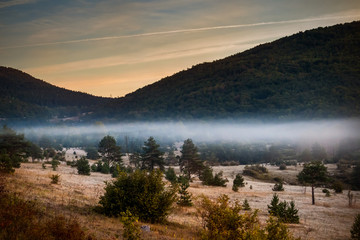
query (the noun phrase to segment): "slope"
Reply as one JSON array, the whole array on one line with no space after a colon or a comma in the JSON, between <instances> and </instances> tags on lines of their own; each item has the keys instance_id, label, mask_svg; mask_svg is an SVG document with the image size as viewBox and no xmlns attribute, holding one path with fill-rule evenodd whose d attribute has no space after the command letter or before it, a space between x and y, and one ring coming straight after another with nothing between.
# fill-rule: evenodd
<instances>
[{"instance_id":1,"label":"slope","mask_svg":"<svg viewBox=\"0 0 360 240\"><path fill-rule=\"evenodd\" d=\"M300 118L305 119L360 116L360 21L302 32L270 43L261 45L247 51L210 63L203 63L169 77L163 79L153 84L140 89L104 107L101 114L118 119L199 119L229 118L296 119Z\"/></svg>"},{"instance_id":2,"label":"slope","mask_svg":"<svg viewBox=\"0 0 360 240\"><path fill-rule=\"evenodd\" d=\"M25 119L60 117L76 115L84 111L89 111L96 105L106 102L109 99L94 96L84 93L67 90L63 88L60 88L33 77L28 74L12 68L0 67L0 118Z\"/></svg>"}]
</instances>

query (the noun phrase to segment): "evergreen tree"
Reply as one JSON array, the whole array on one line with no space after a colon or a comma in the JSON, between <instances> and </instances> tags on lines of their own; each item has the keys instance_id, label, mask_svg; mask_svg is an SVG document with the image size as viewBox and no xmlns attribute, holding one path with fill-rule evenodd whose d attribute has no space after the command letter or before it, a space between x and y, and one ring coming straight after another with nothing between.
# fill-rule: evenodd
<instances>
[{"instance_id":1,"label":"evergreen tree","mask_svg":"<svg viewBox=\"0 0 360 240\"><path fill-rule=\"evenodd\" d=\"M233 185L232 190L236 192L237 192L239 187L243 187L245 186L244 181L244 179L240 173L238 173L233 181Z\"/></svg>"},{"instance_id":2,"label":"evergreen tree","mask_svg":"<svg viewBox=\"0 0 360 240\"><path fill-rule=\"evenodd\" d=\"M202 162L198 153L198 149L197 148L194 144L191 139L186 139L188 140L185 140L181 151L182 155L180 159L180 170L186 174L190 180L192 174L197 174L199 177L204 167L203 162Z\"/></svg>"},{"instance_id":3,"label":"evergreen tree","mask_svg":"<svg viewBox=\"0 0 360 240\"><path fill-rule=\"evenodd\" d=\"M77 161L77 166L78 174L83 175L90 175L90 168L89 161L84 157L81 158L81 159Z\"/></svg>"},{"instance_id":4,"label":"evergreen tree","mask_svg":"<svg viewBox=\"0 0 360 240\"><path fill-rule=\"evenodd\" d=\"M309 163L305 164L303 170L299 173L297 177L300 183L306 184L310 184L312 189L312 202L313 206L315 204L315 200L314 191L315 187L326 182L328 174L327 169L324 165L324 164L319 161Z\"/></svg>"},{"instance_id":5,"label":"evergreen tree","mask_svg":"<svg viewBox=\"0 0 360 240\"><path fill-rule=\"evenodd\" d=\"M121 153L121 147L116 145L116 141L114 137L107 135L99 142L98 151L100 153L102 157L104 162L108 164L110 166L114 162L122 164Z\"/></svg>"},{"instance_id":6,"label":"evergreen tree","mask_svg":"<svg viewBox=\"0 0 360 240\"><path fill-rule=\"evenodd\" d=\"M144 143L143 152L141 159L141 167L142 169L146 169L151 171L153 170L155 166L158 166L163 172L164 168L164 160L163 155L164 153L159 150L160 146L161 145L158 145L153 137L149 137L149 139Z\"/></svg>"},{"instance_id":7,"label":"evergreen tree","mask_svg":"<svg viewBox=\"0 0 360 240\"><path fill-rule=\"evenodd\" d=\"M192 194L187 191L188 187L190 186L189 181L188 179L183 177L184 178L180 178L180 187L178 191L179 195L179 200L178 198L177 204L183 206L192 206L192 199L191 201Z\"/></svg>"}]
</instances>

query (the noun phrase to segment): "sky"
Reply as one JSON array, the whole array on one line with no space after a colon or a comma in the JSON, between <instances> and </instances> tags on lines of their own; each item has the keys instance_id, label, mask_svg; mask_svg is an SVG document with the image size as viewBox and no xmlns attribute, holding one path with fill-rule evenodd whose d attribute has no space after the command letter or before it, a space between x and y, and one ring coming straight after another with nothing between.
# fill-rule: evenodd
<instances>
[{"instance_id":1,"label":"sky","mask_svg":"<svg viewBox=\"0 0 360 240\"><path fill-rule=\"evenodd\" d=\"M99 96L112 97L120 97L175 73L203 62L209 62L235 54L264 43L305 30L360 20L360 0L200 0L64 0L60 1L48 0L0 0L0 65L19 69L54 85Z\"/></svg>"}]
</instances>

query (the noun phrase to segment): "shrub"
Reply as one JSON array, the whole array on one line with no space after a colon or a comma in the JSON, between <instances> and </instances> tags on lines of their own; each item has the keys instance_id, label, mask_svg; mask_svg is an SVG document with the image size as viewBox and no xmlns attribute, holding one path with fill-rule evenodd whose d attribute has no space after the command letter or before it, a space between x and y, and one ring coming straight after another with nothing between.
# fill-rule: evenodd
<instances>
[{"instance_id":1,"label":"shrub","mask_svg":"<svg viewBox=\"0 0 360 240\"><path fill-rule=\"evenodd\" d=\"M238 173L235 178L233 182L233 185L232 190L236 192L237 192L239 187L243 187L245 186L244 181L244 179L241 174Z\"/></svg>"},{"instance_id":2,"label":"shrub","mask_svg":"<svg viewBox=\"0 0 360 240\"><path fill-rule=\"evenodd\" d=\"M177 203L178 205L183 206L193 206L191 198L192 196L187 190L188 187L190 186L188 178L182 177L180 181L180 187L178 191L179 195L179 197Z\"/></svg>"},{"instance_id":3,"label":"shrub","mask_svg":"<svg viewBox=\"0 0 360 240\"><path fill-rule=\"evenodd\" d=\"M52 185L53 184L58 184L60 176L61 175L55 174L51 176L50 177Z\"/></svg>"},{"instance_id":4,"label":"shrub","mask_svg":"<svg viewBox=\"0 0 360 240\"><path fill-rule=\"evenodd\" d=\"M332 188L335 192L336 193L342 193L343 191L343 185L340 181L336 181L332 184Z\"/></svg>"},{"instance_id":5,"label":"shrub","mask_svg":"<svg viewBox=\"0 0 360 240\"><path fill-rule=\"evenodd\" d=\"M57 160L53 159L51 162L52 168L55 172L58 166L59 164L60 166L60 162Z\"/></svg>"},{"instance_id":6,"label":"shrub","mask_svg":"<svg viewBox=\"0 0 360 240\"><path fill-rule=\"evenodd\" d=\"M268 174L267 176L268 171L267 168L259 165L253 165L249 166L245 166L244 170L243 171L243 175L249 176L254 178L263 180L268 179Z\"/></svg>"},{"instance_id":7,"label":"shrub","mask_svg":"<svg viewBox=\"0 0 360 240\"><path fill-rule=\"evenodd\" d=\"M46 169L46 167L45 163L42 163L42 169Z\"/></svg>"},{"instance_id":8,"label":"shrub","mask_svg":"<svg viewBox=\"0 0 360 240\"><path fill-rule=\"evenodd\" d=\"M274 191L284 191L284 188L282 182L278 182L280 183L275 183L274 187L271 189Z\"/></svg>"},{"instance_id":9,"label":"shrub","mask_svg":"<svg viewBox=\"0 0 360 240\"><path fill-rule=\"evenodd\" d=\"M139 240L141 239L140 234L140 229L138 225L137 226L138 218L132 215L130 211L127 210L126 212L122 212L121 215L121 219L120 219L123 224L124 227L123 238L129 240Z\"/></svg>"},{"instance_id":10,"label":"shrub","mask_svg":"<svg viewBox=\"0 0 360 240\"><path fill-rule=\"evenodd\" d=\"M77 166L78 174L83 175L90 175L90 168L89 161L83 157L81 159L77 161Z\"/></svg>"},{"instance_id":11,"label":"shrub","mask_svg":"<svg viewBox=\"0 0 360 240\"><path fill-rule=\"evenodd\" d=\"M299 223L298 209L295 208L295 204L294 201L291 201L290 204L285 201L281 202L280 201L277 195L278 194L274 194L271 202L268 206L268 211L271 215L276 217L281 221L287 223Z\"/></svg>"},{"instance_id":12,"label":"shrub","mask_svg":"<svg viewBox=\"0 0 360 240\"><path fill-rule=\"evenodd\" d=\"M170 167L166 170L168 171L165 171L165 177L169 182L174 183L177 181L177 177L174 169Z\"/></svg>"},{"instance_id":13,"label":"shrub","mask_svg":"<svg viewBox=\"0 0 360 240\"><path fill-rule=\"evenodd\" d=\"M351 233L351 238L354 239L360 239L360 214L357 214L354 220L354 222L350 231Z\"/></svg>"},{"instance_id":14,"label":"shrub","mask_svg":"<svg viewBox=\"0 0 360 240\"><path fill-rule=\"evenodd\" d=\"M326 197L330 197L330 191L327 189L323 189L322 192L325 193Z\"/></svg>"},{"instance_id":15,"label":"shrub","mask_svg":"<svg viewBox=\"0 0 360 240\"><path fill-rule=\"evenodd\" d=\"M212 201L208 198L204 196L200 205L198 212L203 222L203 230L201 234L202 239L232 240L235 239L278 239L289 240L293 238L288 231L286 226L272 218L267 221L267 225L262 230L257 215L257 211L252 212L248 212L241 214L242 207L236 201L233 206L230 206L229 201L229 197L226 195L221 195L216 201Z\"/></svg>"},{"instance_id":16,"label":"shrub","mask_svg":"<svg viewBox=\"0 0 360 240\"><path fill-rule=\"evenodd\" d=\"M282 164L279 166L279 170L286 170L287 167L286 164L282 163L284 164Z\"/></svg>"},{"instance_id":17,"label":"shrub","mask_svg":"<svg viewBox=\"0 0 360 240\"><path fill-rule=\"evenodd\" d=\"M101 167L101 171L100 172L104 174L109 174L110 172L110 167L108 163L106 162L104 162Z\"/></svg>"},{"instance_id":18,"label":"shrub","mask_svg":"<svg viewBox=\"0 0 360 240\"><path fill-rule=\"evenodd\" d=\"M211 167L207 166L206 166L202 172L200 176L200 179L204 185L213 186L219 186L226 187L226 182L228 182L228 179L225 178L224 180L223 176L223 172L221 171L214 176L213 174L213 170Z\"/></svg>"},{"instance_id":19,"label":"shrub","mask_svg":"<svg viewBox=\"0 0 360 240\"><path fill-rule=\"evenodd\" d=\"M136 216L138 216L140 220L148 222L160 222L164 220L169 213L171 207L175 200L175 189L165 189L165 184L162 180L162 172L158 170L149 172L137 170L133 173L120 172L118 178L113 182L106 182L105 193L100 199L101 209L103 213L109 216L119 216L123 212L129 211Z\"/></svg>"},{"instance_id":20,"label":"shrub","mask_svg":"<svg viewBox=\"0 0 360 240\"><path fill-rule=\"evenodd\" d=\"M243 210L251 210L251 208L249 204L247 199L245 199L242 205Z\"/></svg>"}]
</instances>

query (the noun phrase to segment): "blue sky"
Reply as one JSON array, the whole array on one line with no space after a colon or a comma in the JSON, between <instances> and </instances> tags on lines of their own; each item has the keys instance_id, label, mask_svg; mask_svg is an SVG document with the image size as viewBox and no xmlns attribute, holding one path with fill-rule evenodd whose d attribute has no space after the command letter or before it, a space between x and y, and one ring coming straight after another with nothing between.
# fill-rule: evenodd
<instances>
[{"instance_id":1,"label":"blue sky","mask_svg":"<svg viewBox=\"0 0 360 240\"><path fill-rule=\"evenodd\" d=\"M309 29L357 20L360 20L360 0L345 0L339 1L323 0L194 0L112 1L108 0L98 1L75 0L69 1L25 0L0 0L0 65L18 68L36 77L61 87L103 96L122 96L144 86L199 63L216 60L245 50L262 43L272 41L281 37Z\"/></svg>"}]
</instances>

